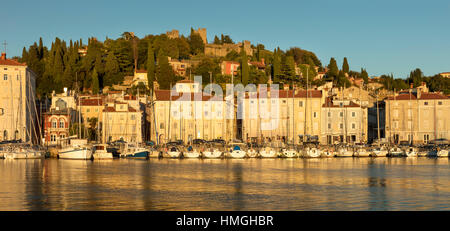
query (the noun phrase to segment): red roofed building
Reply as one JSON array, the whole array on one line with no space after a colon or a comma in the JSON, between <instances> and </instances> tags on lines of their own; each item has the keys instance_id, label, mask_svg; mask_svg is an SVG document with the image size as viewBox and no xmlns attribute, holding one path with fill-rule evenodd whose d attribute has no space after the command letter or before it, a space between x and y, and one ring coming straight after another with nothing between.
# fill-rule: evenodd
<instances>
[{"instance_id":1,"label":"red roofed building","mask_svg":"<svg viewBox=\"0 0 450 231\"><path fill-rule=\"evenodd\" d=\"M368 134L368 114L367 107L363 107L356 103L350 100L344 100L334 99L328 96L322 106L321 143L328 144L334 144L343 142L350 143L363 143L367 142Z\"/></svg>"},{"instance_id":2,"label":"red roofed building","mask_svg":"<svg viewBox=\"0 0 450 231\"><path fill-rule=\"evenodd\" d=\"M144 121L143 120L143 116L141 111L132 107L130 107L128 103L116 101L114 103L106 105L102 112L102 118L103 122L102 131L102 136L103 142L109 142L119 140L123 140L127 142L135 143L139 143L143 141L143 136L142 129Z\"/></svg>"},{"instance_id":3,"label":"red roofed building","mask_svg":"<svg viewBox=\"0 0 450 231\"><path fill-rule=\"evenodd\" d=\"M450 139L450 108L450 102L449 97L440 93L432 92L423 92L421 88L400 92L394 96L390 96L385 99L386 105L386 136L390 142L398 143L402 141L406 141L416 143L427 143L432 140L441 138Z\"/></svg>"},{"instance_id":4,"label":"red roofed building","mask_svg":"<svg viewBox=\"0 0 450 231\"><path fill-rule=\"evenodd\" d=\"M16 60L6 58L6 53L2 53L0 59L0 90L1 94L0 101L0 141L9 140L20 139L25 142L29 142L30 141L36 143L40 141L40 137L36 137L35 134L39 134L39 130L37 121L36 106L35 102L36 98L35 84L36 76L34 72L27 67L26 63L21 63Z\"/></svg>"},{"instance_id":5,"label":"red roofed building","mask_svg":"<svg viewBox=\"0 0 450 231\"><path fill-rule=\"evenodd\" d=\"M236 76L238 72L238 68L240 67L240 63L239 62L231 61L222 61L221 66L221 71L222 75L232 75L232 74Z\"/></svg>"}]
</instances>

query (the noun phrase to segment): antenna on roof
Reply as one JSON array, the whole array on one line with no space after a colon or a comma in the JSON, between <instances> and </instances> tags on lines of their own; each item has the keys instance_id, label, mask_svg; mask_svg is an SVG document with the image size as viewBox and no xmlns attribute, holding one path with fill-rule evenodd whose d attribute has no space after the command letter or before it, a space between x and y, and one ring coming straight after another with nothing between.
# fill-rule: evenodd
<instances>
[{"instance_id":1,"label":"antenna on roof","mask_svg":"<svg viewBox=\"0 0 450 231\"><path fill-rule=\"evenodd\" d=\"M6 53L7 45L6 40L3 40L5 41L1 44L4 46L4 51L2 52Z\"/></svg>"}]
</instances>

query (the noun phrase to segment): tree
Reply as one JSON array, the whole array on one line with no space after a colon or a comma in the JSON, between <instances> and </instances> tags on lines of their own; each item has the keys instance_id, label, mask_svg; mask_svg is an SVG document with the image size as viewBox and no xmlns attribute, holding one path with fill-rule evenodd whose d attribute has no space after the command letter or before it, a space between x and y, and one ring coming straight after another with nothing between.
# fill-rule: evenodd
<instances>
[{"instance_id":1,"label":"tree","mask_svg":"<svg viewBox=\"0 0 450 231\"><path fill-rule=\"evenodd\" d=\"M118 83L118 77L120 70L119 64L117 59L113 52L111 50L106 57L105 70L105 74L103 80L103 85L106 86L110 86L113 84Z\"/></svg>"},{"instance_id":2,"label":"tree","mask_svg":"<svg viewBox=\"0 0 450 231\"><path fill-rule=\"evenodd\" d=\"M99 83L98 74L95 68L94 69L92 75L92 93L94 94L98 94L99 92Z\"/></svg>"},{"instance_id":3,"label":"tree","mask_svg":"<svg viewBox=\"0 0 450 231\"><path fill-rule=\"evenodd\" d=\"M173 70L169 63L168 59L169 58L161 53L163 52L159 52L158 61L158 72L157 81L161 89L169 89L172 84L173 86L174 80L174 75Z\"/></svg>"},{"instance_id":4,"label":"tree","mask_svg":"<svg viewBox=\"0 0 450 231\"><path fill-rule=\"evenodd\" d=\"M217 44L222 44L221 40L216 36L214 38L214 42L212 43Z\"/></svg>"},{"instance_id":5,"label":"tree","mask_svg":"<svg viewBox=\"0 0 450 231\"><path fill-rule=\"evenodd\" d=\"M423 76L424 78L422 71L418 68L417 68L411 72L407 80L409 84L413 84L413 87L417 87L420 86L423 80Z\"/></svg>"},{"instance_id":6,"label":"tree","mask_svg":"<svg viewBox=\"0 0 450 231\"><path fill-rule=\"evenodd\" d=\"M328 70L326 74L328 80L336 80L338 76L339 72L339 70L337 66L336 60L332 57L328 66Z\"/></svg>"},{"instance_id":7,"label":"tree","mask_svg":"<svg viewBox=\"0 0 450 231\"><path fill-rule=\"evenodd\" d=\"M293 81L295 81L296 74L295 71L295 62L293 56L288 56L286 55L282 57L282 71L284 79L288 82Z\"/></svg>"},{"instance_id":8,"label":"tree","mask_svg":"<svg viewBox=\"0 0 450 231\"><path fill-rule=\"evenodd\" d=\"M363 78L365 84L369 83L368 82L368 74L366 70L362 68L361 69L361 78Z\"/></svg>"},{"instance_id":9,"label":"tree","mask_svg":"<svg viewBox=\"0 0 450 231\"><path fill-rule=\"evenodd\" d=\"M153 49L151 43L149 43L148 48L147 67L147 73L148 83L150 88L153 92L153 83L155 79L155 73L156 69L155 64L155 59Z\"/></svg>"},{"instance_id":10,"label":"tree","mask_svg":"<svg viewBox=\"0 0 450 231\"><path fill-rule=\"evenodd\" d=\"M241 78L242 84L247 85L249 80L249 73L248 58L246 53L244 49L241 49Z\"/></svg>"},{"instance_id":11,"label":"tree","mask_svg":"<svg viewBox=\"0 0 450 231\"><path fill-rule=\"evenodd\" d=\"M203 40L200 35L193 30L191 28L191 33L189 37L189 43L191 48L191 52L193 55L202 54L204 51L204 44Z\"/></svg>"},{"instance_id":12,"label":"tree","mask_svg":"<svg viewBox=\"0 0 450 231\"><path fill-rule=\"evenodd\" d=\"M280 54L279 48L274 50L274 54L272 64L272 72L273 80L276 84L277 83L281 80L282 76L281 69L281 58L279 52Z\"/></svg>"},{"instance_id":13,"label":"tree","mask_svg":"<svg viewBox=\"0 0 450 231\"><path fill-rule=\"evenodd\" d=\"M201 75L202 77L202 83L205 85L209 83L210 83L210 71L212 74L212 76L215 81L219 75L220 75L221 71L219 64L212 59L208 57L204 57L197 66L196 65L193 71L194 75Z\"/></svg>"},{"instance_id":14,"label":"tree","mask_svg":"<svg viewBox=\"0 0 450 231\"><path fill-rule=\"evenodd\" d=\"M346 88L351 86L351 84L347 77L346 77L344 72L341 70L338 75L337 80L337 84L335 84L339 87L343 87Z\"/></svg>"},{"instance_id":15,"label":"tree","mask_svg":"<svg viewBox=\"0 0 450 231\"><path fill-rule=\"evenodd\" d=\"M349 73L349 65L346 57L344 57L343 65L342 67L342 71L345 73Z\"/></svg>"}]
</instances>

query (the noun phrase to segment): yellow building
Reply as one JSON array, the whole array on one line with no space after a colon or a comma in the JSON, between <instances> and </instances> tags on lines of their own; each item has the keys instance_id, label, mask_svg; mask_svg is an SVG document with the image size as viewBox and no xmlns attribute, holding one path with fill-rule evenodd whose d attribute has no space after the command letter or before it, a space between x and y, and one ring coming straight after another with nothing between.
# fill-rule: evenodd
<instances>
[{"instance_id":1,"label":"yellow building","mask_svg":"<svg viewBox=\"0 0 450 231\"><path fill-rule=\"evenodd\" d=\"M99 124L100 128L103 120L103 116L102 115L104 107L103 100L101 96L92 96L94 97L84 98L80 98L80 106L82 121L86 127L90 127L90 119L95 118L97 118L97 120Z\"/></svg>"},{"instance_id":2,"label":"yellow building","mask_svg":"<svg viewBox=\"0 0 450 231\"><path fill-rule=\"evenodd\" d=\"M326 98L325 102L322 107L322 112L321 133L320 142L323 144L333 144L342 142L351 143L367 143L368 115L367 107L364 107L350 100Z\"/></svg>"},{"instance_id":3,"label":"yellow building","mask_svg":"<svg viewBox=\"0 0 450 231\"><path fill-rule=\"evenodd\" d=\"M225 113L225 103L221 97L215 97L199 92L179 92L168 90L156 90L154 100L155 114L153 120L155 125L151 132L151 139L155 140L159 143L165 143L169 141L182 140L187 143L191 142L194 139L203 139L207 140L216 139L231 139L231 130L227 132Z\"/></svg>"},{"instance_id":4,"label":"yellow building","mask_svg":"<svg viewBox=\"0 0 450 231\"><path fill-rule=\"evenodd\" d=\"M5 53L1 53L0 62L0 140L5 140L20 139L23 141L36 141L39 136L39 128L36 117L37 112L35 102L35 83L36 75L25 63L21 63L15 60L7 59Z\"/></svg>"},{"instance_id":5,"label":"yellow building","mask_svg":"<svg viewBox=\"0 0 450 231\"><path fill-rule=\"evenodd\" d=\"M308 93L304 90L296 90L295 95L293 90L278 90L278 97L276 92L272 92L268 90L266 93L262 92L251 96L250 92L244 101L244 115L242 123L242 132L244 140L253 141L260 140L265 141L274 140L297 144L301 142L306 141L308 136L319 140L321 128L320 124L321 120L322 92L317 90L309 90Z\"/></svg>"},{"instance_id":6,"label":"yellow building","mask_svg":"<svg viewBox=\"0 0 450 231\"><path fill-rule=\"evenodd\" d=\"M415 89L398 93L385 99L386 105L386 136L390 142L398 143L402 141L410 142L411 140L415 143L427 143L428 141L441 138L450 139L450 101L448 97L438 93L422 92L420 87L419 90Z\"/></svg>"},{"instance_id":7,"label":"yellow building","mask_svg":"<svg viewBox=\"0 0 450 231\"><path fill-rule=\"evenodd\" d=\"M102 136L103 142L107 142L111 141L122 140L133 143L134 142L138 143L142 142L142 113L141 111L130 106L126 103L117 101L113 103L107 104L103 110L103 116L102 120L104 121L102 129Z\"/></svg>"}]
</instances>

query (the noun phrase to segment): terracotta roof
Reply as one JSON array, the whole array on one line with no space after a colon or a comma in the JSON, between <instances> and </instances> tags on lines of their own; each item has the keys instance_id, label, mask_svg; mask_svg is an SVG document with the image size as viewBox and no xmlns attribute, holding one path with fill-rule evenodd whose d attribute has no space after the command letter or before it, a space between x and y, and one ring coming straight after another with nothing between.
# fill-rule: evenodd
<instances>
[{"instance_id":1,"label":"terracotta roof","mask_svg":"<svg viewBox=\"0 0 450 231\"><path fill-rule=\"evenodd\" d=\"M102 111L105 112L125 112L123 111L116 111L114 107L107 107ZM128 107L128 112L137 112L137 110L131 107Z\"/></svg>"},{"instance_id":2,"label":"terracotta roof","mask_svg":"<svg viewBox=\"0 0 450 231\"><path fill-rule=\"evenodd\" d=\"M192 80L184 79L186 80L181 80L176 83L196 83Z\"/></svg>"},{"instance_id":3,"label":"terracotta roof","mask_svg":"<svg viewBox=\"0 0 450 231\"><path fill-rule=\"evenodd\" d=\"M82 98L80 102L81 106L102 106L103 104L103 100L101 98L93 99L88 99Z\"/></svg>"},{"instance_id":4,"label":"terracotta roof","mask_svg":"<svg viewBox=\"0 0 450 231\"><path fill-rule=\"evenodd\" d=\"M147 73L147 70L137 70L134 72L139 73Z\"/></svg>"},{"instance_id":5,"label":"terracotta roof","mask_svg":"<svg viewBox=\"0 0 450 231\"><path fill-rule=\"evenodd\" d=\"M325 102L322 106L322 107L331 108L340 108L340 105L337 105L333 104L332 99L328 97L329 98L326 98ZM360 107L360 105L355 103L352 101L350 101L349 105L343 105L344 108L355 107Z\"/></svg>"},{"instance_id":6,"label":"terracotta roof","mask_svg":"<svg viewBox=\"0 0 450 231\"><path fill-rule=\"evenodd\" d=\"M214 97L208 94L204 93L181 93L173 92L172 96L170 96L171 92L170 90L155 90L155 94L157 102L158 101L168 101L172 100L173 101L177 100L186 101L194 101L197 97L201 97L203 102L204 101L208 101L211 99L214 101L222 101L224 97Z\"/></svg>"},{"instance_id":7,"label":"terracotta roof","mask_svg":"<svg viewBox=\"0 0 450 231\"><path fill-rule=\"evenodd\" d=\"M321 98L322 96L322 92L319 90L308 90L308 96L306 96L306 90L298 90L294 97L297 98L307 98L305 97L312 98ZM286 91L288 90L279 90L278 93L278 98L292 98L293 94L293 92L292 90ZM259 92L256 94L256 98L269 98L268 94L266 93L271 91L269 90L271 89L267 88L267 92ZM246 94L246 98L249 98L249 94L247 92ZM274 94L271 94L272 99L273 98L275 97Z\"/></svg>"},{"instance_id":8,"label":"terracotta roof","mask_svg":"<svg viewBox=\"0 0 450 231\"><path fill-rule=\"evenodd\" d=\"M417 100L416 93L411 93L411 97L409 93L402 93L404 94L400 94L394 97L392 96L387 97L386 101L387 100ZM446 96L438 93L421 93L419 100L439 99L450 99Z\"/></svg>"},{"instance_id":9,"label":"terracotta roof","mask_svg":"<svg viewBox=\"0 0 450 231\"><path fill-rule=\"evenodd\" d=\"M10 59L4 59L6 60L0 59L0 65L15 66L27 66L26 63L21 63L16 60Z\"/></svg>"},{"instance_id":10,"label":"terracotta roof","mask_svg":"<svg viewBox=\"0 0 450 231\"><path fill-rule=\"evenodd\" d=\"M125 95L124 98L124 100L136 100L136 96L132 95Z\"/></svg>"}]
</instances>

